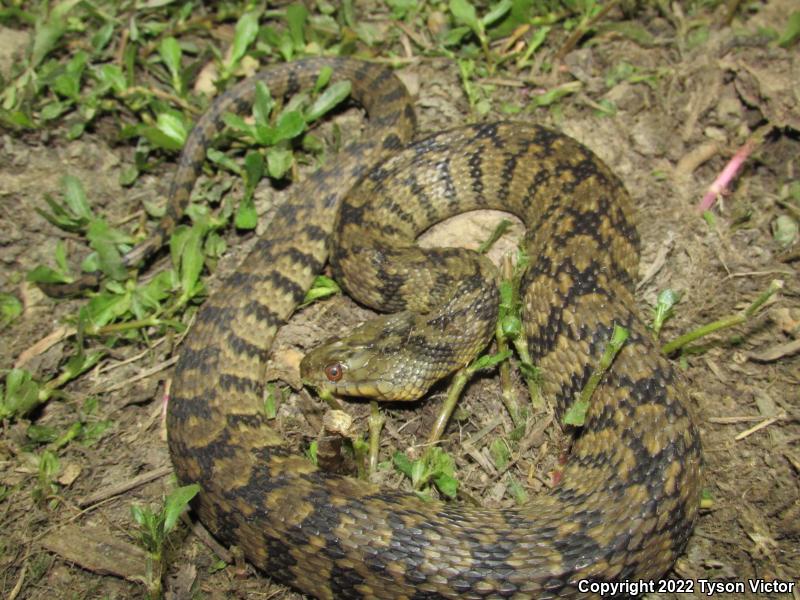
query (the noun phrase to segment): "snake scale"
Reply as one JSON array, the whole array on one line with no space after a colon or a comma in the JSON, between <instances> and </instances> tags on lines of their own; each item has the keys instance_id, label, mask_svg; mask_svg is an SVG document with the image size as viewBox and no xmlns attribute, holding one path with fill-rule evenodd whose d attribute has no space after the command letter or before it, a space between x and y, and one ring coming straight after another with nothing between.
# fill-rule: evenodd
<instances>
[{"instance_id":1,"label":"snake scale","mask_svg":"<svg viewBox=\"0 0 800 600\"><path fill-rule=\"evenodd\" d=\"M269 68L218 97L196 125L187 142L171 189L169 215L160 236L179 218L225 112L244 112L252 103L255 81L264 80L276 98L313 84L322 66L332 66L334 77L353 81L353 97L369 114L365 133L298 186L291 200L277 208L270 226L246 259L203 304L182 347L167 412L169 450L180 482L202 485L194 506L201 521L221 542L239 547L250 562L273 578L317 598L535 598L579 596L578 580L615 581L664 575L684 547L698 511L700 446L683 391L669 363L659 356L635 312L632 291L639 251L631 203L620 181L590 151L564 135L531 125L498 123L469 126L437 134L404 147L416 124L411 101L401 82L386 68L352 59L311 59ZM411 239L423 228L452 213L482 207L502 208L521 217L530 232L524 241L533 262L523 280L525 328L531 355L542 371L543 389L560 414L586 381L616 322L630 329L630 337L592 398L586 424L575 442L560 485L522 507L495 510L424 501L410 494L381 488L367 482L320 472L276 432L264 414L262 374L275 333L294 311L328 256L328 241L335 223L351 239L365 228L384 240ZM374 273L388 278L371 286L383 299L407 288L400 269L393 270L370 249L344 245L334 255L334 273L362 272L369 288ZM405 344L438 360L447 353L434 329L451 327L448 315L425 321L431 332L396 331L392 351ZM456 285L439 272L429 282L432 291ZM455 261L446 252L431 259L434 268ZM475 318L492 319L493 311L479 304ZM386 380L378 378L371 388L385 391ZM326 378L336 380L342 373L323 370ZM383 254L393 259L400 252L385 247ZM355 265L356 254L374 269ZM381 354L373 363L392 361Z\"/></svg>"}]
</instances>

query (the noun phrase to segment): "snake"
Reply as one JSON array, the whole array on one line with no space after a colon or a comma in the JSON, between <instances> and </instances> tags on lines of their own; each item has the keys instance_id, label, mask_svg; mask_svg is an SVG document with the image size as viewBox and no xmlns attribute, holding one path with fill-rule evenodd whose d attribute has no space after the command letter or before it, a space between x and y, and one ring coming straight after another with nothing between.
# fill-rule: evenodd
<instances>
[{"instance_id":1,"label":"snake","mask_svg":"<svg viewBox=\"0 0 800 600\"><path fill-rule=\"evenodd\" d=\"M168 447L179 483L201 486L192 506L200 521L221 543L238 548L250 563L273 579L315 598L434 599L583 597L587 583L661 578L683 551L699 511L701 448L683 381L657 349L637 313L633 291L639 255L633 204L622 183L596 155L570 137L534 124L506 122L474 124L415 138L414 101L389 67L351 58L313 58L268 67L215 99L189 135L170 189L168 216L156 235L161 239L179 218L202 168L206 150L223 126L226 112L246 113L261 80L277 99L315 84L323 68L352 83L352 97L368 114L361 135L293 188L243 262L217 286L201 306L180 349L167 408ZM379 317L383 330L359 329L312 352L302 361L302 376L337 393L405 400L416 398L433 384L430 378L461 367L484 346L495 327L497 284L485 259L452 248L421 255L412 241L422 230L452 214L480 208L498 208L518 216L528 228L523 245L531 261L519 285L529 354L541 371L541 390L561 416L592 374L615 325L627 328L630 336L595 390L558 485L520 506L496 509L436 501L320 469L282 436L264 410L264 373L276 333L296 310L329 257L334 275L363 304L396 313ZM479 336L478 342L465 340L462 333Z\"/></svg>"}]
</instances>

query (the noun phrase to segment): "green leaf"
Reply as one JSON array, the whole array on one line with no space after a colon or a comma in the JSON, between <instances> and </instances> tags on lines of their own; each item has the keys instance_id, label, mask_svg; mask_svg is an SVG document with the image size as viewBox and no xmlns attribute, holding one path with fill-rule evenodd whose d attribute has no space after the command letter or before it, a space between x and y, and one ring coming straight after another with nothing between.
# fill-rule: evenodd
<instances>
[{"instance_id":1,"label":"green leaf","mask_svg":"<svg viewBox=\"0 0 800 600\"><path fill-rule=\"evenodd\" d=\"M482 31L482 23L478 20L475 8L468 0L450 0L449 5L450 10L457 22L468 27L476 34Z\"/></svg>"},{"instance_id":2,"label":"green leaf","mask_svg":"<svg viewBox=\"0 0 800 600\"><path fill-rule=\"evenodd\" d=\"M608 369L630 335L629 329L615 324L613 329L611 338L601 358L600 365L603 370Z\"/></svg>"},{"instance_id":3,"label":"green leaf","mask_svg":"<svg viewBox=\"0 0 800 600\"><path fill-rule=\"evenodd\" d=\"M177 275L173 269L168 269L159 273L145 285L139 285L134 288L132 298L132 310L137 319L141 319L145 318L147 314L157 312L161 302L169 297L171 292L178 286Z\"/></svg>"},{"instance_id":4,"label":"green leaf","mask_svg":"<svg viewBox=\"0 0 800 600\"><path fill-rule=\"evenodd\" d=\"M328 84L333 74L333 69L329 66L326 65L321 68L314 86L313 89L313 94L316 95L325 88Z\"/></svg>"},{"instance_id":5,"label":"green leaf","mask_svg":"<svg viewBox=\"0 0 800 600\"><path fill-rule=\"evenodd\" d=\"M659 293L656 306L654 310L652 329L657 336L663 325L674 313L674 307L680 300L682 294L668 288Z\"/></svg>"},{"instance_id":6,"label":"green leaf","mask_svg":"<svg viewBox=\"0 0 800 600\"><path fill-rule=\"evenodd\" d=\"M79 421L71 425L66 431L55 440L53 442L53 447L56 449L62 448L78 437L83 432L83 425Z\"/></svg>"},{"instance_id":7,"label":"green leaf","mask_svg":"<svg viewBox=\"0 0 800 600\"><path fill-rule=\"evenodd\" d=\"M586 413L589 407L589 402L582 400L576 400L568 409L564 415L563 420L564 424L580 427L584 425Z\"/></svg>"},{"instance_id":8,"label":"green leaf","mask_svg":"<svg viewBox=\"0 0 800 600\"><path fill-rule=\"evenodd\" d=\"M292 166L294 159L292 151L288 149L274 148L269 149L267 156L267 168L269 176L274 179L282 179Z\"/></svg>"},{"instance_id":9,"label":"green leaf","mask_svg":"<svg viewBox=\"0 0 800 600\"><path fill-rule=\"evenodd\" d=\"M423 460L416 460L411 463L411 473L410 475L412 483L412 487L415 489L419 489L427 480L428 470Z\"/></svg>"},{"instance_id":10,"label":"green leaf","mask_svg":"<svg viewBox=\"0 0 800 600\"><path fill-rule=\"evenodd\" d=\"M292 139L305 131L306 126L306 122L300 112L292 110L281 114L276 124L274 131L274 138L271 144L276 144L282 141Z\"/></svg>"},{"instance_id":11,"label":"green leaf","mask_svg":"<svg viewBox=\"0 0 800 600\"><path fill-rule=\"evenodd\" d=\"M102 439L103 435L112 427L113 423L109 420L104 420L85 424L80 436L82 444L90 447Z\"/></svg>"},{"instance_id":12,"label":"green leaf","mask_svg":"<svg viewBox=\"0 0 800 600\"><path fill-rule=\"evenodd\" d=\"M219 258L223 256L227 248L227 245L223 237L213 231L209 233L206 239L204 247L204 251L207 257L214 258Z\"/></svg>"},{"instance_id":13,"label":"green leaf","mask_svg":"<svg viewBox=\"0 0 800 600\"><path fill-rule=\"evenodd\" d=\"M514 499L515 503L519 506L526 504L528 500L528 495L524 487L513 477L509 477L508 482L508 489Z\"/></svg>"},{"instance_id":14,"label":"green leaf","mask_svg":"<svg viewBox=\"0 0 800 600\"><path fill-rule=\"evenodd\" d=\"M437 488L441 493L450 498L454 498L457 496L458 482L453 476L445 474L439 474L433 478L435 484Z\"/></svg>"},{"instance_id":15,"label":"green leaf","mask_svg":"<svg viewBox=\"0 0 800 600\"><path fill-rule=\"evenodd\" d=\"M337 294L341 292L340 286L332 279L323 275L318 275L313 282L311 287L306 294L303 301L303 306L317 300Z\"/></svg>"},{"instance_id":16,"label":"green leaf","mask_svg":"<svg viewBox=\"0 0 800 600\"><path fill-rule=\"evenodd\" d=\"M105 89L112 89L117 94L121 94L126 91L128 86L124 74L119 66L114 64L105 64L99 69L95 71L95 75L102 86L103 94Z\"/></svg>"},{"instance_id":17,"label":"green leaf","mask_svg":"<svg viewBox=\"0 0 800 600\"><path fill-rule=\"evenodd\" d=\"M305 115L306 122L311 123L325 114L349 96L351 91L351 83L348 81L338 81L329 86L325 90L314 102Z\"/></svg>"},{"instance_id":18,"label":"green leaf","mask_svg":"<svg viewBox=\"0 0 800 600\"><path fill-rule=\"evenodd\" d=\"M27 281L35 283L71 283L75 279L63 273L46 266L40 265L33 269L27 274L26 279Z\"/></svg>"},{"instance_id":19,"label":"green leaf","mask_svg":"<svg viewBox=\"0 0 800 600\"><path fill-rule=\"evenodd\" d=\"M116 294L108 292L104 292L92 297L85 306L84 314L91 328L95 331L128 312L131 306L131 298L130 294Z\"/></svg>"},{"instance_id":20,"label":"green leaf","mask_svg":"<svg viewBox=\"0 0 800 600\"><path fill-rule=\"evenodd\" d=\"M204 256L202 250L203 233L205 228L197 224L194 224L190 227L183 226L176 229L172 236L170 244L173 261L179 274L180 287L184 295L190 298L199 292L199 277L204 264Z\"/></svg>"},{"instance_id":21,"label":"green leaf","mask_svg":"<svg viewBox=\"0 0 800 600\"><path fill-rule=\"evenodd\" d=\"M127 278L127 271L122 262L122 256L117 246L131 241L129 237L111 228L103 219L93 219L89 224L86 233L91 248L97 252L98 258L98 265L101 271L112 279L121 282Z\"/></svg>"},{"instance_id":22,"label":"green leaf","mask_svg":"<svg viewBox=\"0 0 800 600\"><path fill-rule=\"evenodd\" d=\"M315 440L310 443L310 444L306 454L308 458L314 465L318 465L318 442Z\"/></svg>"},{"instance_id":23,"label":"green leaf","mask_svg":"<svg viewBox=\"0 0 800 600\"><path fill-rule=\"evenodd\" d=\"M254 229L257 225L258 217L252 195L246 195L238 205L234 221L235 227L238 229L249 230Z\"/></svg>"},{"instance_id":24,"label":"green leaf","mask_svg":"<svg viewBox=\"0 0 800 600\"><path fill-rule=\"evenodd\" d=\"M60 470L60 462L56 455L48 450L44 450L39 458L38 473L40 482L50 482L57 475Z\"/></svg>"},{"instance_id":25,"label":"green leaf","mask_svg":"<svg viewBox=\"0 0 800 600\"><path fill-rule=\"evenodd\" d=\"M46 444L55 441L59 435L58 430L54 427L42 425L31 424L26 431L26 436L32 441L39 444Z\"/></svg>"},{"instance_id":26,"label":"green leaf","mask_svg":"<svg viewBox=\"0 0 800 600\"><path fill-rule=\"evenodd\" d=\"M393 17L397 19L403 19L411 11L417 9L417 0L387 0L387 4L392 10Z\"/></svg>"},{"instance_id":27,"label":"green leaf","mask_svg":"<svg viewBox=\"0 0 800 600\"><path fill-rule=\"evenodd\" d=\"M308 10L301 3L295 3L287 6L285 15L288 26L289 33L293 46L298 49L302 49L305 45L304 30L305 25L308 15Z\"/></svg>"},{"instance_id":28,"label":"green leaf","mask_svg":"<svg viewBox=\"0 0 800 600\"><path fill-rule=\"evenodd\" d=\"M182 51L178 41L172 36L163 38L159 46L159 53L163 62L167 67L171 76L173 88L180 94L182 94L181 61Z\"/></svg>"},{"instance_id":29,"label":"green leaf","mask_svg":"<svg viewBox=\"0 0 800 600\"><path fill-rule=\"evenodd\" d=\"M31 373L23 369L13 368L6 374L4 394L0 397L0 419L23 416L39 404L40 385L32 377ZM0 392L4 391L0 386Z\"/></svg>"},{"instance_id":30,"label":"green leaf","mask_svg":"<svg viewBox=\"0 0 800 600\"><path fill-rule=\"evenodd\" d=\"M212 162L238 175L243 175L243 171L237 163L225 153L215 148L208 148L207 153L207 158Z\"/></svg>"},{"instance_id":31,"label":"green leaf","mask_svg":"<svg viewBox=\"0 0 800 600\"><path fill-rule=\"evenodd\" d=\"M460 44L465 35L467 35L472 30L466 26L462 26L460 27L455 27L449 30L446 34L442 41L444 46L454 46Z\"/></svg>"},{"instance_id":32,"label":"green leaf","mask_svg":"<svg viewBox=\"0 0 800 600\"><path fill-rule=\"evenodd\" d=\"M21 315L23 306L19 299L11 294L3 292L0 292L0 329L4 328L20 315Z\"/></svg>"},{"instance_id":33,"label":"green leaf","mask_svg":"<svg viewBox=\"0 0 800 600\"><path fill-rule=\"evenodd\" d=\"M88 221L94 217L91 207L88 201L81 181L75 177L70 175L65 175L62 179L62 184L64 187L64 199L67 207L74 217Z\"/></svg>"},{"instance_id":34,"label":"green leaf","mask_svg":"<svg viewBox=\"0 0 800 600\"><path fill-rule=\"evenodd\" d=\"M59 94L73 101L77 101L80 94L81 77L86 63L88 59L88 53L80 51L74 56L67 65L65 71L54 79L52 86L53 90Z\"/></svg>"},{"instance_id":35,"label":"green leaf","mask_svg":"<svg viewBox=\"0 0 800 600\"><path fill-rule=\"evenodd\" d=\"M506 442L500 438L496 438L490 445L490 451L496 468L501 471L505 469L509 462L511 457L511 452Z\"/></svg>"},{"instance_id":36,"label":"green leaf","mask_svg":"<svg viewBox=\"0 0 800 600\"><path fill-rule=\"evenodd\" d=\"M185 143L188 133L187 127L177 112L163 112L158 114L156 124L156 128L169 140L170 144L162 146L168 149L177 150L181 149Z\"/></svg>"},{"instance_id":37,"label":"green leaf","mask_svg":"<svg viewBox=\"0 0 800 600\"><path fill-rule=\"evenodd\" d=\"M90 273L95 272L100 270L99 262L99 258L97 252L91 252L82 260L80 266L82 271L86 273Z\"/></svg>"},{"instance_id":38,"label":"green leaf","mask_svg":"<svg viewBox=\"0 0 800 600\"><path fill-rule=\"evenodd\" d=\"M262 155L258 152L252 151L247 153L245 160L245 187L248 193L252 194L263 177L264 167L264 163Z\"/></svg>"},{"instance_id":39,"label":"green leaf","mask_svg":"<svg viewBox=\"0 0 800 600\"><path fill-rule=\"evenodd\" d=\"M267 419L272 420L277 416L278 402L281 396L277 387L272 383L265 385L264 392L264 401L263 403L264 413Z\"/></svg>"},{"instance_id":40,"label":"green leaf","mask_svg":"<svg viewBox=\"0 0 800 600\"><path fill-rule=\"evenodd\" d=\"M67 29L68 23L67 14L82 0L64 0L54 5L47 17L42 16L37 19L34 34L34 40L30 58L30 69L36 68L55 46Z\"/></svg>"},{"instance_id":41,"label":"green leaf","mask_svg":"<svg viewBox=\"0 0 800 600\"><path fill-rule=\"evenodd\" d=\"M238 19L235 29L233 44L231 49L230 58L226 66L228 71L232 71L244 55L249 47L256 38L258 31L258 22L260 14L256 12L246 12Z\"/></svg>"},{"instance_id":42,"label":"green leaf","mask_svg":"<svg viewBox=\"0 0 800 600\"><path fill-rule=\"evenodd\" d=\"M512 9L512 0L502 0L493 7L481 18L481 22L484 27L488 27L506 15Z\"/></svg>"},{"instance_id":43,"label":"green leaf","mask_svg":"<svg viewBox=\"0 0 800 600\"><path fill-rule=\"evenodd\" d=\"M181 514L189 508L189 503L199 492L201 488L198 484L185 485L174 490L167 496L164 508L164 519L163 532L165 535L171 532Z\"/></svg>"},{"instance_id":44,"label":"green leaf","mask_svg":"<svg viewBox=\"0 0 800 600\"><path fill-rule=\"evenodd\" d=\"M223 114L223 121L225 125L237 132L254 137L255 137L255 130L253 126L245 121L244 118L239 115L232 113L226 113Z\"/></svg>"},{"instance_id":45,"label":"green leaf","mask_svg":"<svg viewBox=\"0 0 800 600\"><path fill-rule=\"evenodd\" d=\"M131 505L131 513L132 517L136 523L140 526L144 526L146 519L144 512L145 509L138 505L133 504L135 505Z\"/></svg>"},{"instance_id":46,"label":"green leaf","mask_svg":"<svg viewBox=\"0 0 800 600\"><path fill-rule=\"evenodd\" d=\"M325 149L325 144L323 140L316 136L310 133L306 133L302 139L301 146L304 151L314 154L321 154Z\"/></svg>"},{"instance_id":47,"label":"green leaf","mask_svg":"<svg viewBox=\"0 0 800 600\"><path fill-rule=\"evenodd\" d=\"M69 271L67 261L66 246L63 240L59 240L56 244L56 247L54 255L56 264L62 273L68 273Z\"/></svg>"},{"instance_id":48,"label":"green leaf","mask_svg":"<svg viewBox=\"0 0 800 600\"><path fill-rule=\"evenodd\" d=\"M105 355L105 351L97 350L96 351L82 352L71 357L65 366L61 377L65 382L76 378L97 364L101 358Z\"/></svg>"},{"instance_id":49,"label":"green leaf","mask_svg":"<svg viewBox=\"0 0 800 600\"><path fill-rule=\"evenodd\" d=\"M779 215L772 223L773 236L776 242L782 247L787 247L794 243L798 236L798 224L793 218L788 215Z\"/></svg>"},{"instance_id":50,"label":"green leaf","mask_svg":"<svg viewBox=\"0 0 800 600\"><path fill-rule=\"evenodd\" d=\"M115 24L109 20L92 35L90 43L95 52L99 52L105 48L114 33L115 28Z\"/></svg>"},{"instance_id":51,"label":"green leaf","mask_svg":"<svg viewBox=\"0 0 800 600\"><path fill-rule=\"evenodd\" d=\"M269 126L269 118L275 103L271 96L269 89L263 81L256 82L255 96L253 106L253 114L257 125Z\"/></svg>"},{"instance_id":52,"label":"green leaf","mask_svg":"<svg viewBox=\"0 0 800 600\"><path fill-rule=\"evenodd\" d=\"M410 478L411 478L412 474L412 463L406 454L400 452L396 452L393 456L393 463L398 470L403 474Z\"/></svg>"}]
</instances>

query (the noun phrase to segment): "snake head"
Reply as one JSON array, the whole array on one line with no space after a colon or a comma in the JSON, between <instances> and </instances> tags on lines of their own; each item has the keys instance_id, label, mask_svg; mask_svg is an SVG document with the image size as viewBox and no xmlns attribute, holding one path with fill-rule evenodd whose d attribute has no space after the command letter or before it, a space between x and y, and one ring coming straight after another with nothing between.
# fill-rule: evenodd
<instances>
[{"instance_id":1,"label":"snake head","mask_svg":"<svg viewBox=\"0 0 800 600\"><path fill-rule=\"evenodd\" d=\"M409 359L404 342L411 329L413 319L409 313L397 313L376 318L363 324L344 337L331 339L308 353L300 363L301 378L305 383L322 391L338 395L363 397L387 401L410 401L419 399L430 386L430 382L416 380L417 369L413 368L413 359Z\"/></svg>"}]
</instances>

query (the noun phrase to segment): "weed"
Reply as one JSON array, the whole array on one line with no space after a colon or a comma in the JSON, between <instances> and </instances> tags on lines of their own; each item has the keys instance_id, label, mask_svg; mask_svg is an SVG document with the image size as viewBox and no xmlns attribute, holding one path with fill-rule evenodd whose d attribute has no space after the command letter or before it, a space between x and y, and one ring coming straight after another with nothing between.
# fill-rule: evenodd
<instances>
[{"instance_id":1,"label":"weed","mask_svg":"<svg viewBox=\"0 0 800 600\"><path fill-rule=\"evenodd\" d=\"M131 505L131 514L138 527L136 534L136 539L147 554L146 569L146 583L149 598L156 599L161 597L162 579L166 566L166 547L170 534L174 529L181 514L189 509L189 503L200 490L199 485L193 484L177 488L167 495L162 506L156 511L149 507L144 507L137 505Z\"/></svg>"},{"instance_id":2,"label":"weed","mask_svg":"<svg viewBox=\"0 0 800 600\"><path fill-rule=\"evenodd\" d=\"M455 463L453 458L440 448L433 446L428 449L422 458L412 460L405 454L401 452L394 453L393 462L398 470L411 479L412 485L415 491L419 492L422 497L429 498L430 486L435 486L441 493L450 498L455 498L458 487L458 482L455 477Z\"/></svg>"}]
</instances>

